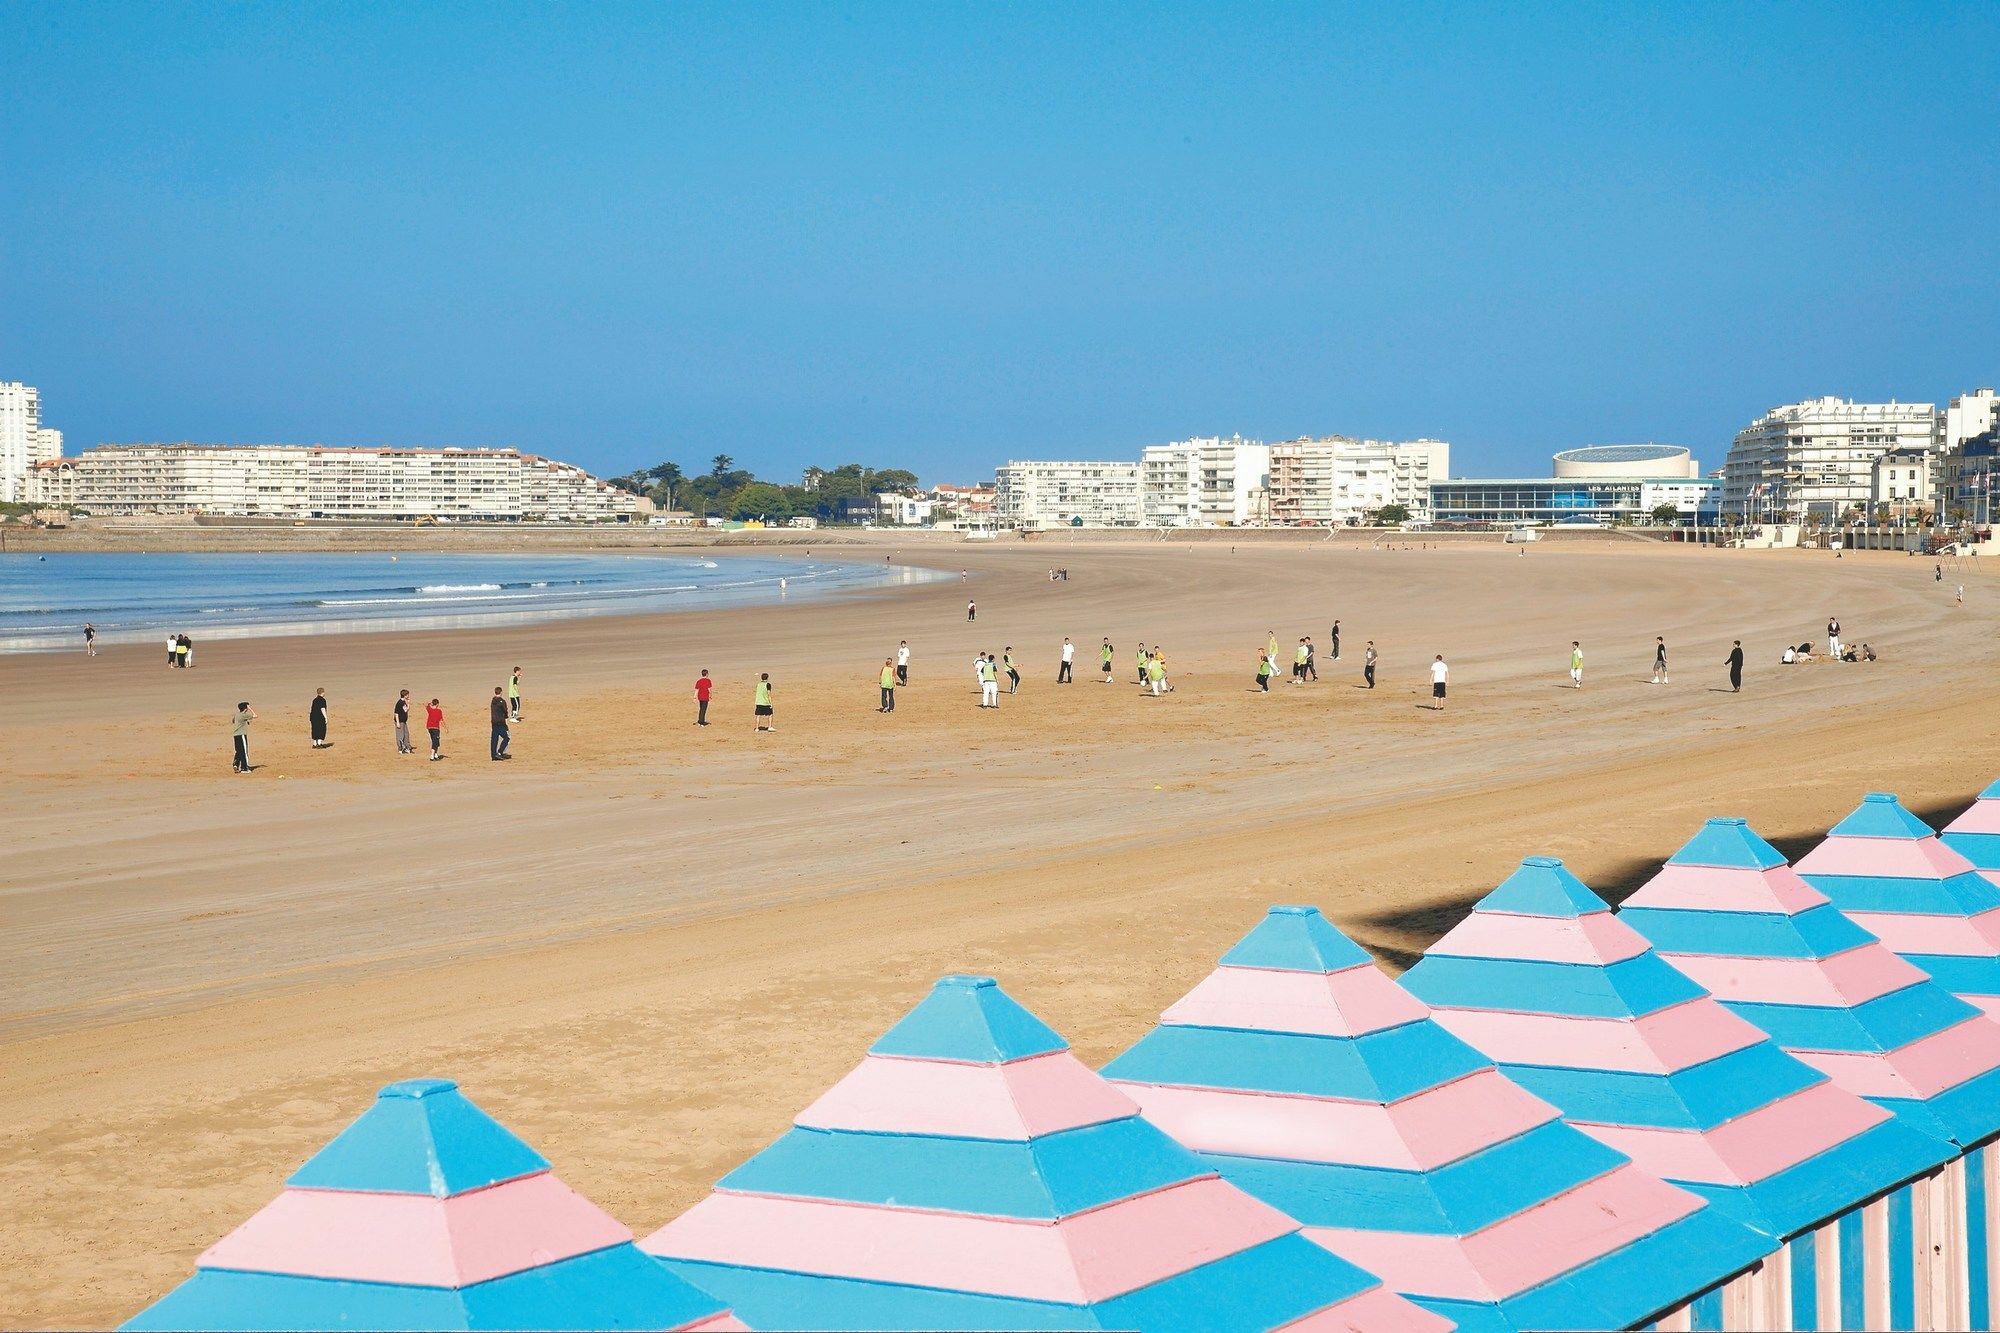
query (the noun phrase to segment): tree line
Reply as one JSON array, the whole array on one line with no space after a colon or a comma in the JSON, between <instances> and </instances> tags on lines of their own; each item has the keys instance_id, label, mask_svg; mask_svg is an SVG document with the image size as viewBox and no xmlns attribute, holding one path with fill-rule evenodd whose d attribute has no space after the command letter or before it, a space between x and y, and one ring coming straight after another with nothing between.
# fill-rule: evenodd
<instances>
[{"instance_id":1,"label":"tree line","mask_svg":"<svg viewBox=\"0 0 2000 1333\"><path fill-rule=\"evenodd\" d=\"M652 500L661 510L683 510L700 517L779 521L797 516L811 516L823 522L845 519L847 502L870 501L880 493L916 493L918 476L905 468L877 470L854 462L831 469L808 467L796 486L758 480L750 470L737 468L731 455L717 454L704 474L688 475L678 463L667 461L611 479L612 485Z\"/></svg>"}]
</instances>

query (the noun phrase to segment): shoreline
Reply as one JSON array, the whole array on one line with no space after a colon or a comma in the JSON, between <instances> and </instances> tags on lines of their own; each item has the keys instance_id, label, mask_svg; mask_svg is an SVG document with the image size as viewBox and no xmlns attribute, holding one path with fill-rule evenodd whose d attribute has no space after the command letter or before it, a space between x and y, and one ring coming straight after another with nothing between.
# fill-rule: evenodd
<instances>
[{"instance_id":1,"label":"shoreline","mask_svg":"<svg viewBox=\"0 0 2000 1333\"><path fill-rule=\"evenodd\" d=\"M569 604L505 609L473 609L482 599L468 597L455 603L468 609L451 611L449 598L435 610L398 609L390 598L382 614L294 619L208 621L198 613L164 610L152 624L98 629L98 646L152 644L175 619L200 632L199 642L392 633L500 630L572 620L685 615L724 609L829 600L888 592L949 579L948 570L906 562L880 565L843 553L813 557L813 563L834 568L795 575L793 587L777 588L775 572L759 587L691 584L673 589L610 588L573 594ZM706 568L718 567L709 555L782 561L799 555L795 552L687 548L682 550L559 552L479 551L441 553L452 560L528 560L541 556L612 561L697 559ZM82 623L60 627L63 633L0 633L0 655L67 653L81 649ZM11 560L45 559L48 553L77 559L206 556L235 560L303 554L259 551L90 551L0 555L0 569ZM365 556L383 552L342 551L322 554ZM436 553L390 552L392 557ZM550 602L566 594L548 593ZM400 605L415 609L415 600Z\"/></svg>"}]
</instances>

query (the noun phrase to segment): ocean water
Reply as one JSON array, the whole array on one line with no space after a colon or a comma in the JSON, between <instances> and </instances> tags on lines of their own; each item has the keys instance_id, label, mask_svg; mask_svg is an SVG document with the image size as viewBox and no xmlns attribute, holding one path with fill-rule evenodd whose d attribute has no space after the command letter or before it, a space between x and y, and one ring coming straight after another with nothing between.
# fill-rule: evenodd
<instances>
[{"instance_id":1,"label":"ocean water","mask_svg":"<svg viewBox=\"0 0 2000 1333\"><path fill-rule=\"evenodd\" d=\"M101 642L141 642L183 632L196 641L266 635L487 626L588 615L713 608L770 602L945 578L942 572L885 564L690 555L437 555L412 553L212 554L0 554L0 652L78 649L85 621L95 624Z\"/></svg>"}]
</instances>

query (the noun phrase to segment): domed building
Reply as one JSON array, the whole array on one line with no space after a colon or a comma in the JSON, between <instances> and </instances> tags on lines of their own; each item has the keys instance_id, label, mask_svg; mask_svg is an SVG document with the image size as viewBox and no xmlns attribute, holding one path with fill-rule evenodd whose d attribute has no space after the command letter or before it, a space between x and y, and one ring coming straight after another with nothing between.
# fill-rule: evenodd
<instances>
[{"instance_id":1,"label":"domed building","mask_svg":"<svg viewBox=\"0 0 2000 1333\"><path fill-rule=\"evenodd\" d=\"M1596 525L1649 519L1661 506L1672 506L1682 523L1715 521L1720 483L1703 476L1688 447L1656 443L1595 445L1560 451L1553 456L1552 476L1545 478L1458 478L1431 483L1432 512L1439 521Z\"/></svg>"}]
</instances>

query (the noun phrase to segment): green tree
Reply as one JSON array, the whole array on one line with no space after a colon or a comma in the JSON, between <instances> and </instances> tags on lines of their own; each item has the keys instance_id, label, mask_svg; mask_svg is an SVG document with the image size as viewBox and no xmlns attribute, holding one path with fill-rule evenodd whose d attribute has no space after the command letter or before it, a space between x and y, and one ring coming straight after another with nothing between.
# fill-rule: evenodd
<instances>
[{"instance_id":1,"label":"green tree","mask_svg":"<svg viewBox=\"0 0 2000 1333\"><path fill-rule=\"evenodd\" d=\"M1680 512L1677 506L1669 503L1662 503L1655 506L1651 512L1651 516L1657 524L1669 525L1675 522L1679 517Z\"/></svg>"},{"instance_id":2,"label":"green tree","mask_svg":"<svg viewBox=\"0 0 2000 1333\"><path fill-rule=\"evenodd\" d=\"M733 517L742 520L761 518L781 521L790 516L791 507L784 489L771 483L752 481L736 490L729 507Z\"/></svg>"},{"instance_id":3,"label":"green tree","mask_svg":"<svg viewBox=\"0 0 2000 1333\"><path fill-rule=\"evenodd\" d=\"M919 489L919 482L915 473L902 469L887 469L873 474L870 490L883 493L904 493L913 492Z\"/></svg>"},{"instance_id":4,"label":"green tree","mask_svg":"<svg viewBox=\"0 0 2000 1333\"><path fill-rule=\"evenodd\" d=\"M718 478L724 477L732 470L734 463L733 457L726 454L717 454L712 460L711 475Z\"/></svg>"},{"instance_id":5,"label":"green tree","mask_svg":"<svg viewBox=\"0 0 2000 1333\"><path fill-rule=\"evenodd\" d=\"M1395 525L1410 521L1412 514L1407 507L1399 503L1390 503L1376 512L1376 521L1382 525Z\"/></svg>"}]
</instances>

